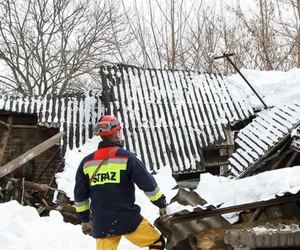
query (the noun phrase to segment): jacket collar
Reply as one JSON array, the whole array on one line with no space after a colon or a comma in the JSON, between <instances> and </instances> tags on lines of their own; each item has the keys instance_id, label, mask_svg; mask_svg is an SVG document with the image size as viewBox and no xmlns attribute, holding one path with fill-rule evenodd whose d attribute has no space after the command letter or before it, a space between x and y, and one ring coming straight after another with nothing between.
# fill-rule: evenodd
<instances>
[{"instance_id":1,"label":"jacket collar","mask_svg":"<svg viewBox=\"0 0 300 250\"><path fill-rule=\"evenodd\" d=\"M113 147L117 146L123 148L122 144L120 142L116 141L101 141L98 145L98 149L108 147Z\"/></svg>"}]
</instances>

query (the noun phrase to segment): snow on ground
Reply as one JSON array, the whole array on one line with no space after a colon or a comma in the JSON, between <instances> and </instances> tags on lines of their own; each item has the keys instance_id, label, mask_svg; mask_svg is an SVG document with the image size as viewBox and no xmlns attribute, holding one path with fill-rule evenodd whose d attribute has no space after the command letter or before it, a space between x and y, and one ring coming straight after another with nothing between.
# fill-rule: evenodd
<instances>
[{"instance_id":1,"label":"snow on ground","mask_svg":"<svg viewBox=\"0 0 300 250\"><path fill-rule=\"evenodd\" d=\"M95 241L92 237L82 234L80 225L75 225L63 222L63 218L58 211L51 211L50 217L40 217L34 208L19 205L15 200L11 202L0 204L0 249L11 250L54 250L63 250L70 249L74 250L91 249L96 249ZM73 189L75 182L75 172L82 158L96 149L99 141L99 137L94 137L79 149L67 152L64 172L57 174L57 182L60 190L65 191L71 199L74 199L73 193ZM158 172L155 177L164 193L168 198L168 202L177 192L171 189L177 185L171 175L171 169L167 167ZM158 208L152 204L142 191L137 188L136 193L136 201L141 207L142 213L147 219L153 223L159 216ZM122 239L119 246L118 250L133 250L140 249L125 239Z\"/></svg>"},{"instance_id":2,"label":"snow on ground","mask_svg":"<svg viewBox=\"0 0 300 250\"><path fill-rule=\"evenodd\" d=\"M64 223L62 216L59 211L51 211L49 217L40 217L34 208L27 206L22 206L16 201L11 201L7 203L0 204L0 249L11 250L33 250L38 249L49 250L58 249L56 250L65 249L95 249L95 240L82 234L80 225L76 226L69 223Z\"/></svg>"},{"instance_id":3,"label":"snow on ground","mask_svg":"<svg viewBox=\"0 0 300 250\"><path fill-rule=\"evenodd\" d=\"M0 249L11 250L33 250L48 249L63 250L70 249L74 250L89 249L95 249L95 241L92 237L81 234L81 226L63 222L61 214L57 211L52 211L48 217L40 217L34 208L19 205L16 201L0 204ZM273 171L271 175L266 172L256 176L238 180L229 179L208 174L203 174L199 185L196 191L210 204L217 205L223 204L222 207L238 204L274 198L276 194L282 194L286 192L294 193L300 191L300 166L291 168ZM281 101L300 96L300 69L293 69L287 72L259 72L247 70L242 70L242 72L270 107ZM99 141L99 137L94 137L79 149L67 152L65 170L57 175L57 181L59 189L65 191L73 199L74 176L79 163L83 157L96 149ZM167 197L168 202L174 197L178 190L171 190L176 184L171 175L170 166L166 166L154 176L163 192ZM137 204L141 205L142 213L152 224L159 215L158 210L138 188L136 194ZM247 93L254 107L262 107L262 105L239 75L233 75L227 79L233 86L241 88ZM171 203L166 211L170 214L185 209L192 211L194 207L182 206L177 203ZM132 250L141 249L122 238L118 250ZM236 214L231 214L226 218L233 222L236 218Z\"/></svg>"}]
</instances>

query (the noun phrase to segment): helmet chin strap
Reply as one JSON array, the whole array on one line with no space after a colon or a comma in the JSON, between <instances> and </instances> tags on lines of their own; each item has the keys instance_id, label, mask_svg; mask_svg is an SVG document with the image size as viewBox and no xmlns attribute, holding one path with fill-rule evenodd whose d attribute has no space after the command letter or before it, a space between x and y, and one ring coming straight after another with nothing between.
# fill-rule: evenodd
<instances>
[{"instance_id":1,"label":"helmet chin strap","mask_svg":"<svg viewBox=\"0 0 300 250\"><path fill-rule=\"evenodd\" d=\"M114 137L114 138L109 139L112 141L116 141L121 142L121 139L119 137L115 136Z\"/></svg>"}]
</instances>

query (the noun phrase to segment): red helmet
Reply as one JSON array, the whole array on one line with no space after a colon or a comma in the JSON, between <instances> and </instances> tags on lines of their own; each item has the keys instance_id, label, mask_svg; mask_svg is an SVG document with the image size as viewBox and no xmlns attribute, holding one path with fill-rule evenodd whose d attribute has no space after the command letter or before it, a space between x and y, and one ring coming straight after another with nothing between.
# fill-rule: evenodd
<instances>
[{"instance_id":1,"label":"red helmet","mask_svg":"<svg viewBox=\"0 0 300 250\"><path fill-rule=\"evenodd\" d=\"M121 128L119 120L115 117L110 115L106 115L102 117L101 117L94 127L94 134L97 135L104 136L108 136L113 134L115 130L119 129L123 129Z\"/></svg>"}]
</instances>

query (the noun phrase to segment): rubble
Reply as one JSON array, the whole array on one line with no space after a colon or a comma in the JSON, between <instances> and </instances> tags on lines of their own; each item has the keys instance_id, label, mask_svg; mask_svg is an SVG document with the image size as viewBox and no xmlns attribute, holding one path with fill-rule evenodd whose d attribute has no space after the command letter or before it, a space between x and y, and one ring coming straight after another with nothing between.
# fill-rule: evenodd
<instances>
[{"instance_id":1,"label":"rubble","mask_svg":"<svg viewBox=\"0 0 300 250\"><path fill-rule=\"evenodd\" d=\"M7 202L12 200L16 200L22 205L27 205L36 208L40 216L48 215L51 210L58 210L63 216L65 221L77 224L81 222L76 218L76 213L75 208L69 199L64 192L52 186L55 176L53 176L51 181L48 185L38 182L43 173L45 172L46 166L35 181L28 181L25 177L17 178L14 177L13 172L27 162L56 143L58 139L66 134L63 132L59 132L54 136L33 148L18 157L15 158L10 162L0 167L0 202ZM53 202L54 191L57 193L57 200Z\"/></svg>"}]
</instances>

